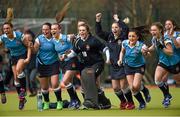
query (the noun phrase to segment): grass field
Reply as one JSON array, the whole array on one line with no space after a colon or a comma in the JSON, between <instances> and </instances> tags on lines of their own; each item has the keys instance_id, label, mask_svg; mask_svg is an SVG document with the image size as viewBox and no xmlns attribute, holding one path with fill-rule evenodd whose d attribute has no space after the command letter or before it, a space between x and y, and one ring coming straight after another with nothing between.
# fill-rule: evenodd
<instances>
[{"instance_id":1,"label":"grass field","mask_svg":"<svg viewBox=\"0 0 180 117\"><path fill-rule=\"evenodd\" d=\"M153 116L180 116L180 88L176 88L172 87L171 86L170 91L173 97L173 100L171 101L171 105L168 109L163 108L162 103L161 105L162 99L163 99L162 94L158 88L150 88L150 91L152 98L151 102L147 104L147 106L145 110L137 110L138 104L136 100L134 99L136 103L136 109L134 110L121 110L118 108L119 102L118 100L111 89L107 89L105 90L107 97L111 98L112 107L111 109L105 110L71 110L67 109L59 110L50 110L39 112L37 110L36 101L36 97L31 97L30 99L27 95L28 103L27 101L26 106L23 111L18 110L18 105L17 94L12 92L8 93L7 92L7 96L8 102L4 105L0 104L0 116L104 116ZM63 90L63 99L69 99L65 90ZM55 101L55 97L53 92L51 92L51 102ZM78 94L80 98L81 96L78 90Z\"/></svg>"}]
</instances>

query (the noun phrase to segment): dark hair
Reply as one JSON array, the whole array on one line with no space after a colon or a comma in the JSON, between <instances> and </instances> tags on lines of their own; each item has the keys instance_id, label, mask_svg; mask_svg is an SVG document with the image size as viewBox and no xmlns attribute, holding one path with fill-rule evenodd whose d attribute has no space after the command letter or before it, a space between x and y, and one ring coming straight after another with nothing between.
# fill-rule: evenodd
<instances>
[{"instance_id":1,"label":"dark hair","mask_svg":"<svg viewBox=\"0 0 180 117\"><path fill-rule=\"evenodd\" d=\"M131 32L135 32L139 39L137 40L142 41L143 41L143 37L140 31L139 31L136 29L132 28L128 31Z\"/></svg>"},{"instance_id":2,"label":"dark hair","mask_svg":"<svg viewBox=\"0 0 180 117\"><path fill-rule=\"evenodd\" d=\"M3 26L5 25L9 25L12 29L13 28L13 24L9 22L5 22L4 21Z\"/></svg>"},{"instance_id":3,"label":"dark hair","mask_svg":"<svg viewBox=\"0 0 180 117\"><path fill-rule=\"evenodd\" d=\"M24 31L24 34L30 34L34 40L35 37L35 34L29 29L28 29Z\"/></svg>"},{"instance_id":4,"label":"dark hair","mask_svg":"<svg viewBox=\"0 0 180 117\"><path fill-rule=\"evenodd\" d=\"M168 19L164 22L169 21L174 25L172 26L177 26L176 22L174 22L176 21L172 19Z\"/></svg>"},{"instance_id":5,"label":"dark hair","mask_svg":"<svg viewBox=\"0 0 180 117\"><path fill-rule=\"evenodd\" d=\"M173 25L174 27L174 31L180 31L180 28L175 21L176 20L171 19L167 19L166 21L170 21Z\"/></svg>"},{"instance_id":6,"label":"dark hair","mask_svg":"<svg viewBox=\"0 0 180 117\"><path fill-rule=\"evenodd\" d=\"M50 26L55 25L57 25L60 30L62 28L61 24L57 23L54 23Z\"/></svg>"},{"instance_id":7,"label":"dark hair","mask_svg":"<svg viewBox=\"0 0 180 117\"><path fill-rule=\"evenodd\" d=\"M115 22L112 22L111 26L112 24L116 24L120 27L118 28L122 28L118 22L114 21Z\"/></svg>"},{"instance_id":8,"label":"dark hair","mask_svg":"<svg viewBox=\"0 0 180 117\"><path fill-rule=\"evenodd\" d=\"M47 22L42 25L46 25L50 27L51 30L51 23Z\"/></svg>"}]
</instances>

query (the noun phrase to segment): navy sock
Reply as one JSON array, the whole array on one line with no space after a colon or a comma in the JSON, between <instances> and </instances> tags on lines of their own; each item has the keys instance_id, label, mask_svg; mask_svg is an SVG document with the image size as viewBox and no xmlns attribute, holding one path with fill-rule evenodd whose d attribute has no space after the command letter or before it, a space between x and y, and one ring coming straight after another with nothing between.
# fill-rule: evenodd
<instances>
[{"instance_id":1,"label":"navy sock","mask_svg":"<svg viewBox=\"0 0 180 117\"><path fill-rule=\"evenodd\" d=\"M115 92L116 96L118 97L121 102L126 102L126 100L122 91L120 90L116 91Z\"/></svg>"},{"instance_id":2,"label":"navy sock","mask_svg":"<svg viewBox=\"0 0 180 117\"><path fill-rule=\"evenodd\" d=\"M54 90L55 96L56 94L57 101L62 101L61 90L61 88L57 88L59 89Z\"/></svg>"},{"instance_id":3,"label":"navy sock","mask_svg":"<svg viewBox=\"0 0 180 117\"><path fill-rule=\"evenodd\" d=\"M138 93L134 95L136 99L137 99L139 103L144 103L145 105L145 102L143 98L141 93L139 91Z\"/></svg>"}]
</instances>

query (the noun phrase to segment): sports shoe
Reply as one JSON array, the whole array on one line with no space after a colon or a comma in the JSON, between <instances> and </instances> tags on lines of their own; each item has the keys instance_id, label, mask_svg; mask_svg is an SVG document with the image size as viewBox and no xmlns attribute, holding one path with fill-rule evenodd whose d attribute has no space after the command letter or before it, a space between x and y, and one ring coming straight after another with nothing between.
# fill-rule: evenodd
<instances>
[{"instance_id":1,"label":"sports shoe","mask_svg":"<svg viewBox=\"0 0 180 117\"><path fill-rule=\"evenodd\" d=\"M122 110L126 109L127 103L128 102L121 102L120 105L120 109Z\"/></svg>"},{"instance_id":2,"label":"sports shoe","mask_svg":"<svg viewBox=\"0 0 180 117\"><path fill-rule=\"evenodd\" d=\"M23 109L25 104L27 101L25 98L20 98L19 101L19 109L22 110Z\"/></svg>"},{"instance_id":3,"label":"sports shoe","mask_svg":"<svg viewBox=\"0 0 180 117\"><path fill-rule=\"evenodd\" d=\"M151 97L148 89L146 94L145 92L144 95L144 96L147 103L149 103L151 101Z\"/></svg>"},{"instance_id":4,"label":"sports shoe","mask_svg":"<svg viewBox=\"0 0 180 117\"><path fill-rule=\"evenodd\" d=\"M4 104L7 102L6 96L5 93L2 93L1 96L1 103Z\"/></svg>"},{"instance_id":5,"label":"sports shoe","mask_svg":"<svg viewBox=\"0 0 180 117\"><path fill-rule=\"evenodd\" d=\"M82 109L87 109L91 108L95 109L99 109L99 106L90 100L85 100L82 105L81 108Z\"/></svg>"},{"instance_id":6,"label":"sports shoe","mask_svg":"<svg viewBox=\"0 0 180 117\"><path fill-rule=\"evenodd\" d=\"M99 103L99 109L107 109L111 108L111 103L109 99L108 98L104 98L102 102L101 100Z\"/></svg>"},{"instance_id":7,"label":"sports shoe","mask_svg":"<svg viewBox=\"0 0 180 117\"><path fill-rule=\"evenodd\" d=\"M71 100L69 104L68 108L74 109L78 109L80 107L81 103L79 100Z\"/></svg>"},{"instance_id":8,"label":"sports shoe","mask_svg":"<svg viewBox=\"0 0 180 117\"><path fill-rule=\"evenodd\" d=\"M171 95L167 95L166 97L165 95L163 102L162 103L164 107L164 108L168 108L170 104L170 99L171 101L172 97Z\"/></svg>"},{"instance_id":9,"label":"sports shoe","mask_svg":"<svg viewBox=\"0 0 180 117\"><path fill-rule=\"evenodd\" d=\"M127 110L131 110L135 108L135 106L133 102L127 102L126 107Z\"/></svg>"},{"instance_id":10,"label":"sports shoe","mask_svg":"<svg viewBox=\"0 0 180 117\"><path fill-rule=\"evenodd\" d=\"M139 109L140 110L145 109L146 105L145 103L140 103L138 110Z\"/></svg>"},{"instance_id":11,"label":"sports shoe","mask_svg":"<svg viewBox=\"0 0 180 117\"><path fill-rule=\"evenodd\" d=\"M44 102L43 110L48 110L49 108L49 102L44 101L46 102Z\"/></svg>"},{"instance_id":12,"label":"sports shoe","mask_svg":"<svg viewBox=\"0 0 180 117\"><path fill-rule=\"evenodd\" d=\"M56 110L57 108L57 110L61 110L63 107L63 102L62 101L58 101L57 104Z\"/></svg>"}]
</instances>

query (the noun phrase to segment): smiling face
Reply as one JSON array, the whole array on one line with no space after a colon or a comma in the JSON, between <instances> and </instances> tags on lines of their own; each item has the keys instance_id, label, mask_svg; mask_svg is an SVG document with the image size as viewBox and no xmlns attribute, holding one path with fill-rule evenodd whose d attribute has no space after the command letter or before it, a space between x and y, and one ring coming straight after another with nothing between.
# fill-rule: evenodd
<instances>
[{"instance_id":1,"label":"smiling face","mask_svg":"<svg viewBox=\"0 0 180 117\"><path fill-rule=\"evenodd\" d=\"M4 24L3 27L3 32L8 36L13 34L13 27L10 26L10 24Z\"/></svg>"},{"instance_id":2,"label":"smiling face","mask_svg":"<svg viewBox=\"0 0 180 117\"><path fill-rule=\"evenodd\" d=\"M151 33L153 37L158 38L161 36L161 31L156 25L152 25L150 30L150 34Z\"/></svg>"},{"instance_id":3,"label":"smiling face","mask_svg":"<svg viewBox=\"0 0 180 117\"><path fill-rule=\"evenodd\" d=\"M51 30L50 26L46 25L43 25L42 28L42 32L46 38L52 37L51 36Z\"/></svg>"},{"instance_id":4,"label":"smiling face","mask_svg":"<svg viewBox=\"0 0 180 117\"><path fill-rule=\"evenodd\" d=\"M120 28L118 23L113 23L111 28L112 32L114 35L114 36L118 37L120 34L122 29Z\"/></svg>"},{"instance_id":5,"label":"smiling face","mask_svg":"<svg viewBox=\"0 0 180 117\"><path fill-rule=\"evenodd\" d=\"M86 39L88 37L89 33L88 27L85 26L87 25L82 25L78 27L79 35L82 39Z\"/></svg>"},{"instance_id":6,"label":"smiling face","mask_svg":"<svg viewBox=\"0 0 180 117\"><path fill-rule=\"evenodd\" d=\"M174 28L173 23L169 20L168 19L165 23L165 29L167 30L171 30L169 29Z\"/></svg>"},{"instance_id":7,"label":"smiling face","mask_svg":"<svg viewBox=\"0 0 180 117\"><path fill-rule=\"evenodd\" d=\"M61 31L60 26L57 24L52 24L51 27L51 34L55 37L59 36L59 35Z\"/></svg>"},{"instance_id":8,"label":"smiling face","mask_svg":"<svg viewBox=\"0 0 180 117\"><path fill-rule=\"evenodd\" d=\"M131 45L135 45L138 40L139 37L137 36L136 32L129 32L128 34L129 44Z\"/></svg>"}]
</instances>

